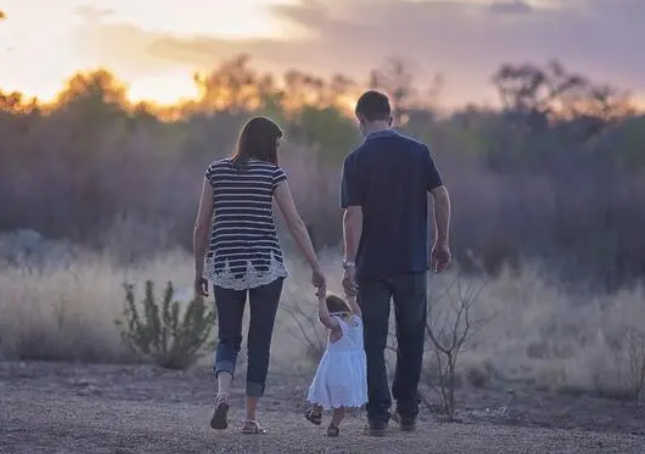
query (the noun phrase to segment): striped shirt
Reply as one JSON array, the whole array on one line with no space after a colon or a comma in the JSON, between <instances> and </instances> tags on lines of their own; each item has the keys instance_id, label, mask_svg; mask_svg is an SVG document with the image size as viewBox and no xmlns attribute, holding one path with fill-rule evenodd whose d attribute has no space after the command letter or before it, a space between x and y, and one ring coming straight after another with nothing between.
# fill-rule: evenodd
<instances>
[{"instance_id":1,"label":"striped shirt","mask_svg":"<svg viewBox=\"0 0 645 454\"><path fill-rule=\"evenodd\" d=\"M235 167L230 158L214 161L206 170L205 177L210 184L213 192L214 211L209 248L206 255L204 276L215 285L228 289L243 290L266 285L287 275L273 217L273 194L278 184L287 179L281 167L263 161L251 160L242 168Z\"/></svg>"}]
</instances>

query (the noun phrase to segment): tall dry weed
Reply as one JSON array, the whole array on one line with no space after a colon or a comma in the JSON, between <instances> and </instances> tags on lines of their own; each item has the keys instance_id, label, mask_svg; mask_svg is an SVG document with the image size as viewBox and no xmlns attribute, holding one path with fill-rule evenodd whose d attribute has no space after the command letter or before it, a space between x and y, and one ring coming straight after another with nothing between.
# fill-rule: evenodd
<instances>
[{"instance_id":1,"label":"tall dry weed","mask_svg":"<svg viewBox=\"0 0 645 454\"><path fill-rule=\"evenodd\" d=\"M638 370L638 342L616 341L616 333L645 326L645 310L643 289L625 290L612 297L571 296L546 283L535 270L525 266L522 274L503 272L498 279L487 282L472 309L473 320L496 315L475 338L465 343L456 374L475 377L478 383L486 383L490 377L480 377L481 373L494 374L496 379L531 382L536 385L558 391L579 390L597 393L600 388L621 396L634 388ZM111 322L121 314L124 282L143 283L149 279L158 282L173 281L179 291L190 292L193 275L192 257L182 252L170 252L136 265L122 266L110 256L85 254L70 266L49 264L41 268L6 266L0 274L0 355L6 359L32 359L111 362L132 360ZM278 317L272 348L272 367L311 371L311 349L304 338L293 338L299 327L288 314L281 310ZM305 328L309 335L321 335L323 331L316 323L316 301L308 270L300 261L299 256L289 253L287 263L291 274L285 283L282 301L283 306L299 305L302 315L314 320ZM321 256L332 290L340 289L339 251L331 249L322 252ZM441 280L448 282L454 278L455 270L434 278L429 287L430 301L434 292L442 291Z\"/></svg>"}]
</instances>

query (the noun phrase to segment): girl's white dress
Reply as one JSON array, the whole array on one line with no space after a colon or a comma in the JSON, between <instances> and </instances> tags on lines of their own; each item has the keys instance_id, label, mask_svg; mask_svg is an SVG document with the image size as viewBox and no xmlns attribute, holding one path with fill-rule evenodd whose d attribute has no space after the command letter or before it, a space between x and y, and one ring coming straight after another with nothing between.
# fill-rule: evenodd
<instances>
[{"instance_id":1,"label":"girl's white dress","mask_svg":"<svg viewBox=\"0 0 645 454\"><path fill-rule=\"evenodd\" d=\"M328 342L327 348L318 366L315 376L309 389L308 398L309 403L320 405L326 410L342 407L360 407L367 402L367 383L366 360L363 341L363 324L360 317L353 314L348 324L342 317L334 316L339 322L342 332L342 337L334 342Z\"/></svg>"}]
</instances>

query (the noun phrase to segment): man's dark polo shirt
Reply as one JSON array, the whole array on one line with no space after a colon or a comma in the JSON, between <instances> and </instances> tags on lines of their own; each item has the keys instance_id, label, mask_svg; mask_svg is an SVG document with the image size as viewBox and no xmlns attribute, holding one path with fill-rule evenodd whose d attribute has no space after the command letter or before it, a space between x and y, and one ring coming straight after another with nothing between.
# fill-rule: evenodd
<instances>
[{"instance_id":1,"label":"man's dark polo shirt","mask_svg":"<svg viewBox=\"0 0 645 454\"><path fill-rule=\"evenodd\" d=\"M428 227L428 192L444 184L426 145L389 129L369 134L363 143L346 158L344 163L341 194L341 204L344 209L350 206L362 206L363 226L356 261L358 276L376 278L391 275L424 272L428 269L429 236Z\"/></svg>"}]
</instances>

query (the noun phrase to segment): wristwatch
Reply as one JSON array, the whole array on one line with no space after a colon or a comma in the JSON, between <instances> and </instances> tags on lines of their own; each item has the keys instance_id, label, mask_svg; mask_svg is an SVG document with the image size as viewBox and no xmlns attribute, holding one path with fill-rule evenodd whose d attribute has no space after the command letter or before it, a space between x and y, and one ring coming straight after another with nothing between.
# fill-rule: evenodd
<instances>
[{"instance_id":1,"label":"wristwatch","mask_svg":"<svg viewBox=\"0 0 645 454\"><path fill-rule=\"evenodd\" d=\"M343 269L347 270L347 269L356 267L354 262L346 261L348 260L343 260Z\"/></svg>"}]
</instances>

